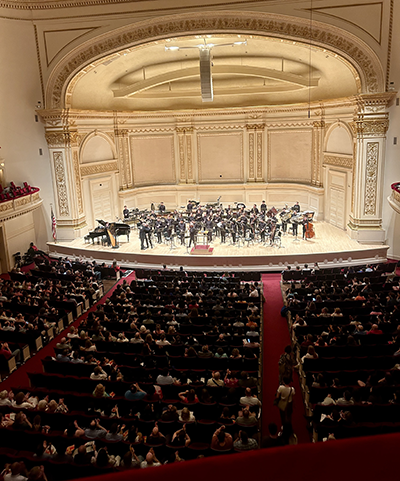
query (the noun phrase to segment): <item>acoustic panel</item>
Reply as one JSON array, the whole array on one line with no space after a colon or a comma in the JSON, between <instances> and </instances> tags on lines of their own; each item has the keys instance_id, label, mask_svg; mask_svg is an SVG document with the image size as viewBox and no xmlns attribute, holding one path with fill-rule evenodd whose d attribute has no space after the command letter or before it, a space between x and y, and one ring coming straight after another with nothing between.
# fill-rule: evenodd
<instances>
[{"instance_id":1,"label":"acoustic panel","mask_svg":"<svg viewBox=\"0 0 400 481\"><path fill-rule=\"evenodd\" d=\"M212 133L197 133L198 174L199 183L210 183L243 182L244 178L243 173L243 132L224 132L222 133L214 132Z\"/></svg>"},{"instance_id":2,"label":"acoustic panel","mask_svg":"<svg viewBox=\"0 0 400 481\"><path fill-rule=\"evenodd\" d=\"M293 129L291 130L272 130L268 132L268 180L271 182L292 182L305 183L309 184L311 180L312 154L312 129Z\"/></svg>"},{"instance_id":3,"label":"acoustic panel","mask_svg":"<svg viewBox=\"0 0 400 481\"><path fill-rule=\"evenodd\" d=\"M130 146L134 177L134 184L139 186L142 185L175 184L176 181L174 143L174 139L173 135L150 135L146 136L130 136Z\"/></svg>"}]
</instances>

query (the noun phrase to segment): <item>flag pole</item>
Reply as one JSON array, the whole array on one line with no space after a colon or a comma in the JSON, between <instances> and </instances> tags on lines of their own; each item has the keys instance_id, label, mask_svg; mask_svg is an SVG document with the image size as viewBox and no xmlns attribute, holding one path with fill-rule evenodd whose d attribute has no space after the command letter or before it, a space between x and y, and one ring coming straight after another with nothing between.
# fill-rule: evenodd
<instances>
[{"instance_id":1,"label":"flag pole","mask_svg":"<svg viewBox=\"0 0 400 481\"><path fill-rule=\"evenodd\" d=\"M56 218L53 211L53 205L54 204L50 203L51 209L51 216L52 234L54 243L58 242L57 241L57 229L56 231L57 223Z\"/></svg>"}]
</instances>

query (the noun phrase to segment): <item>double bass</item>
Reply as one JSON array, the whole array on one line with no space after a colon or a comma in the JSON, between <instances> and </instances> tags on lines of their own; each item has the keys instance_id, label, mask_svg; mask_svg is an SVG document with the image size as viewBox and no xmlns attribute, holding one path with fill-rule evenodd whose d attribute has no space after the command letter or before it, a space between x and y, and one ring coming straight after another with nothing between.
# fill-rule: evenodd
<instances>
[{"instance_id":1,"label":"double bass","mask_svg":"<svg viewBox=\"0 0 400 481\"><path fill-rule=\"evenodd\" d=\"M315 231L314 233L313 223L311 222L307 222L306 231L305 233L305 237L306 239L310 239L315 237Z\"/></svg>"}]
</instances>

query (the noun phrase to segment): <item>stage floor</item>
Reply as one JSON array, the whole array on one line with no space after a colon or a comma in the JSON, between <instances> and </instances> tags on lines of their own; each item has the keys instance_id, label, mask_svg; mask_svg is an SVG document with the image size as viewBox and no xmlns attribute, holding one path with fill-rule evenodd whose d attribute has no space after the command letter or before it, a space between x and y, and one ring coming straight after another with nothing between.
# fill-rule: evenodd
<instances>
[{"instance_id":1,"label":"stage floor","mask_svg":"<svg viewBox=\"0 0 400 481\"><path fill-rule=\"evenodd\" d=\"M245 242L238 245L232 244L228 241L223 245L217 237L211 245L214 249L212 255L191 255L188 247L180 245L180 240L176 238L174 244L161 244L153 243L153 248L141 251L137 230L132 230L129 243L124 235L119 238L119 248L114 249L98 244L86 243L82 237L69 242L48 243L50 252L54 255L81 257L95 260L100 262L116 260L123 265L134 267L159 267L165 264L169 266L199 267L211 270L220 268L256 270L275 270L287 264L293 265L314 262L324 263L330 266L344 264L358 264L362 262L380 262L385 260L388 246L360 244L348 236L346 232L325 222L314 223L315 238L308 240L296 239L291 235L282 236L281 247Z\"/></svg>"}]
</instances>

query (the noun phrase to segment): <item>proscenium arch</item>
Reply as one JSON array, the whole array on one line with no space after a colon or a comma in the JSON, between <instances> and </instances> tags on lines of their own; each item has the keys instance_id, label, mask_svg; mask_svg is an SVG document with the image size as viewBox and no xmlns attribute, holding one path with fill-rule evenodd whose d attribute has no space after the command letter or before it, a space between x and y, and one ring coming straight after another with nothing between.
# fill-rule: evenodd
<instances>
[{"instance_id":1,"label":"proscenium arch","mask_svg":"<svg viewBox=\"0 0 400 481\"><path fill-rule=\"evenodd\" d=\"M158 40L165 40L174 36L220 34L262 35L289 40L306 42L311 40L313 45L326 49L341 57L351 64L358 74L362 93L380 93L385 91L384 73L378 58L371 48L355 36L334 26L314 21L311 30L309 20L280 15L260 13L223 11L173 15L139 22L112 31L84 43L69 53L55 68L50 75L46 86L45 105L47 109L68 108L67 92L72 93L74 76L91 63L127 48Z\"/></svg>"}]
</instances>

